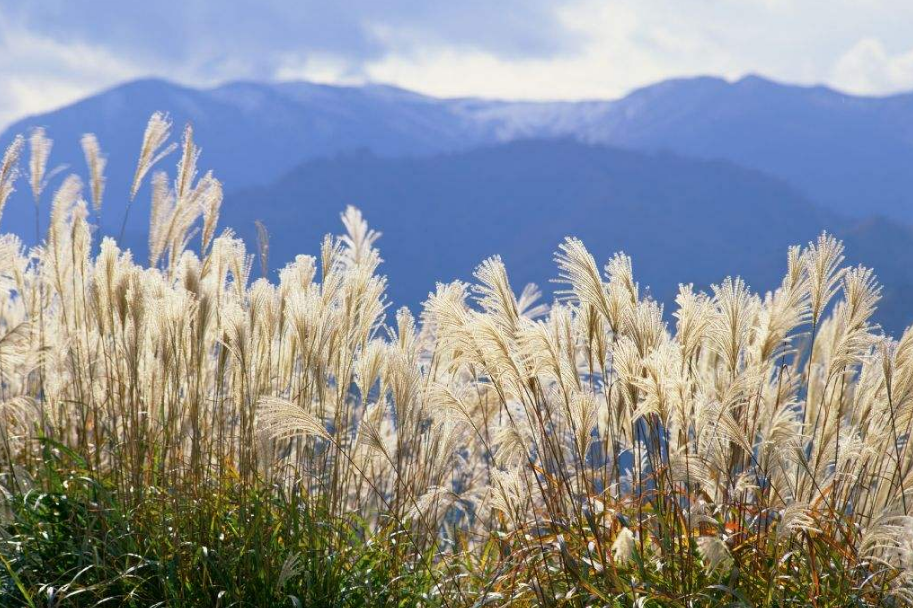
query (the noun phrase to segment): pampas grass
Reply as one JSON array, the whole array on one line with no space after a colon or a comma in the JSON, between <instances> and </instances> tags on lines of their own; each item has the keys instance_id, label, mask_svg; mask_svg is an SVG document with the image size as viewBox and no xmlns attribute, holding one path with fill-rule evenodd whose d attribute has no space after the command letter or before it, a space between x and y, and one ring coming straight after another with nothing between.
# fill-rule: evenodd
<instances>
[{"instance_id":1,"label":"pampas grass","mask_svg":"<svg viewBox=\"0 0 913 608\"><path fill-rule=\"evenodd\" d=\"M682 285L672 314L640 293L631 259L619 253L601 268L580 240L568 238L556 252L560 299L547 306L535 285L516 292L500 258L482 261L474 284L439 284L418 315L388 309L377 234L354 207L342 213L343 236L325 238L319 258L300 256L280 271L278 283L250 279L256 252L265 268L268 237L261 228L260 250L253 253L229 230L216 234L222 185L209 173L198 176L199 151L187 126L174 179L161 170L152 177L149 266L142 266L114 240L102 235L95 245L79 177L69 176L53 194L50 226L41 245L26 253L15 236L3 237L0 258L0 417L7 542L1 552L10 584L0 589L9 602L32 603L40 596L131 602L280 602L355 605L472 605L672 606L725 605L899 606L913 602L913 449L913 328L894 340L871 322L881 290L871 269L842 267L843 246L829 235L785 253L786 275L775 291L756 295L741 278L725 278L707 294ZM52 516L42 502L60 496L110 505L126 545L85 554L92 584L44 553L23 554L17 547L45 547L39 523ZM172 149L168 118L156 113L146 129L130 199L154 164ZM94 137L85 136L89 191L94 210L102 208L104 158ZM37 205L45 187L50 141L39 131L32 134L31 185ZM0 209L13 188L23 139L16 139L0 164ZM228 532L260 557L251 561L212 550ZM80 538L94 534L88 510L67 520ZM146 567L167 582L160 587L122 571Z\"/></svg>"},{"instance_id":2,"label":"pampas grass","mask_svg":"<svg viewBox=\"0 0 913 608\"><path fill-rule=\"evenodd\" d=\"M2 213L10 196L15 191L14 184L18 176L18 165L19 159L24 143L24 138L19 134L6 150L0 163L0 219L2 219Z\"/></svg>"},{"instance_id":3,"label":"pampas grass","mask_svg":"<svg viewBox=\"0 0 913 608\"><path fill-rule=\"evenodd\" d=\"M88 174L91 193L91 200L94 211L98 214L101 210L105 183L105 178L104 173L107 162L106 157L102 154L99 142L94 134L85 134L81 140L81 146L83 150L88 170Z\"/></svg>"}]
</instances>

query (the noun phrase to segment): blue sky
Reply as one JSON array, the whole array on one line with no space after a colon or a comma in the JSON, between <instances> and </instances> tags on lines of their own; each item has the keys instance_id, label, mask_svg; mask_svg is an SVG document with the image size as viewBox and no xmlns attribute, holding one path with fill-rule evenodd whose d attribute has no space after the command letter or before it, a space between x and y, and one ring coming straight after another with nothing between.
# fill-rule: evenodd
<instances>
[{"instance_id":1,"label":"blue sky","mask_svg":"<svg viewBox=\"0 0 913 608\"><path fill-rule=\"evenodd\" d=\"M0 125L25 114L48 110L127 79L158 75L187 84L206 86L233 79L305 79L337 83L386 82L432 94L542 99L614 98L636 88L668 77L711 74L735 79L749 72L792 83L823 83L858 94L884 94L913 88L913 1L901 0L397 0L280 1L276 0L154 0L0 0Z\"/></svg>"}]
</instances>

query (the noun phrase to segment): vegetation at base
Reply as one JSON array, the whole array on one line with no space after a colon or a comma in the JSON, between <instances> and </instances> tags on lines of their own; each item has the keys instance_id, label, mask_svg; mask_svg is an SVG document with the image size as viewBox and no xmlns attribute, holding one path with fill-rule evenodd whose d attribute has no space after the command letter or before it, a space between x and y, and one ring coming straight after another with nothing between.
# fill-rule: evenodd
<instances>
[{"instance_id":1,"label":"vegetation at base","mask_svg":"<svg viewBox=\"0 0 913 608\"><path fill-rule=\"evenodd\" d=\"M735 554L741 563L721 576L708 576L701 566L696 543L691 543L688 557L696 566L673 573L641 558L635 547L630 565L600 572L571 556L586 554L589 535L542 536L531 556L527 543L507 536L477 552L450 553L442 562L422 561L409 545L408 536L388 528L375 531L354 518L334 522L326 512L314 511L276 487L242 490L230 478L221 486L164 491L151 486L122 501L112 485L94 477L77 456L58 445L44 451L48 458L25 492L9 497L0 546L0 606L329 606L344 607L501 605L520 581L547 580L547 606L803 606L812 601L809 585L815 585L814 606L878 606L879 589L860 590L853 585L860 573L844 566L848 552L823 537L807 537L794 553L777 559L747 551ZM539 604L536 591L530 588L511 605L530 606ZM808 558L813 554L819 562L829 564L824 572ZM456 580L468 595L460 601ZM441 597L442 589L454 595L447 601Z\"/></svg>"},{"instance_id":2,"label":"vegetation at base","mask_svg":"<svg viewBox=\"0 0 913 608\"><path fill-rule=\"evenodd\" d=\"M438 605L428 595L434 584L425 565L415 562L408 547L399 547L387 529L372 531L354 517L340 522L275 487L242 488L229 478L219 487L143 488L128 497L119 496L113 485L84 468L86 464L58 446L45 451L49 456L26 492L9 497L0 550L5 560L0 573L0 605L7 606L354 606Z\"/></svg>"},{"instance_id":3,"label":"vegetation at base","mask_svg":"<svg viewBox=\"0 0 913 608\"><path fill-rule=\"evenodd\" d=\"M601 270L580 240L568 238L555 255L564 300L542 306L535 285L516 293L500 258L487 259L476 269L476 284L439 284L417 317L405 308L388 317L377 234L354 207L342 214L345 235L324 239L319 258L300 256L280 272L278 282L250 279L255 258L267 269L268 234L262 226L255 256L229 230L216 237L222 185L209 173L197 178L198 149L187 127L174 180L161 171L153 174L149 264L139 264L108 235L96 244L80 177L67 176L52 195L51 218L41 246L26 252L15 235L0 236L0 604L30 606L557 606L588 607L801 606L898 606L913 603L913 328L894 340L871 321L882 291L869 268L843 268L843 245L829 235L787 252L785 277L776 291L758 296L740 278L728 278L705 294L683 284L672 318L641 292L629 257L618 253ZM131 198L169 147L170 121L157 113L146 128ZM29 137L29 173L39 237L51 142L40 129ZM94 137L84 138L92 211L101 213L104 158ZM25 141L18 138L0 162L0 209L14 186Z\"/></svg>"}]
</instances>

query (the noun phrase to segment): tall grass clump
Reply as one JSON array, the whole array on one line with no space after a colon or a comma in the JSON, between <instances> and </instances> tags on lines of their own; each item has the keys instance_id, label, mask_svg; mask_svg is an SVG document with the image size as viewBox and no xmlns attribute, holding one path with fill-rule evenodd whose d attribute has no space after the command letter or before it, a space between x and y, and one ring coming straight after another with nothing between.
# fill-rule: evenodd
<instances>
[{"instance_id":1,"label":"tall grass clump","mask_svg":"<svg viewBox=\"0 0 913 608\"><path fill-rule=\"evenodd\" d=\"M408 310L388 311L376 233L353 207L343 213L344 237L325 237L318 257L300 255L278 273L278 282L251 278L255 257L230 230L217 233L222 184L210 173L200 174L192 128L185 129L175 176L152 170L172 149L168 117L156 114L145 132L130 201L151 172L150 260L142 265L113 238L95 234L88 209L103 210L105 156L94 136L82 139L88 165L89 203L79 176L65 177L51 195L51 219L39 245L26 252L16 235L0 236L0 458L3 464L0 599L3 605L553 606L888 606L913 603L913 449L913 329L892 340L871 321L881 291L870 269L843 267L843 246L829 235L787 253L785 276L776 290L760 296L738 278L727 278L706 294L683 284L669 320L660 304L642 295L629 258L619 253L601 269L580 241L568 238L556 252L560 298L547 307L533 285L517 293L497 256L478 266L475 284L438 284L416 317ZM31 137L30 180L37 209L45 192L50 141L43 132ZM0 163L0 210L14 187L26 140L16 139ZM267 269L268 237L260 226L260 266Z\"/></svg>"}]
</instances>

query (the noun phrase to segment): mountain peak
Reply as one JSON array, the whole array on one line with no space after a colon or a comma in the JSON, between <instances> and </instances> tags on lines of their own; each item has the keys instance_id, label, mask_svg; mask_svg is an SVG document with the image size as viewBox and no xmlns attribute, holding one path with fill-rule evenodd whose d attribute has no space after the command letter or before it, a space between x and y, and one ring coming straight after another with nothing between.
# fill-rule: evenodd
<instances>
[{"instance_id":1,"label":"mountain peak","mask_svg":"<svg viewBox=\"0 0 913 608\"><path fill-rule=\"evenodd\" d=\"M149 76L132 80L111 87L92 97L97 97L106 95L123 93L134 94L159 94L175 92L181 92L186 93L199 91L199 89L160 77Z\"/></svg>"},{"instance_id":2,"label":"mountain peak","mask_svg":"<svg viewBox=\"0 0 913 608\"><path fill-rule=\"evenodd\" d=\"M779 83L755 73L749 73L736 80L734 84L736 85L751 86L790 86Z\"/></svg>"},{"instance_id":3,"label":"mountain peak","mask_svg":"<svg viewBox=\"0 0 913 608\"><path fill-rule=\"evenodd\" d=\"M646 94L673 94L684 91L715 90L720 90L730 86L729 82L723 78L715 76L698 75L700 76L680 77L672 78L648 85L635 90L625 97L633 97Z\"/></svg>"}]
</instances>

